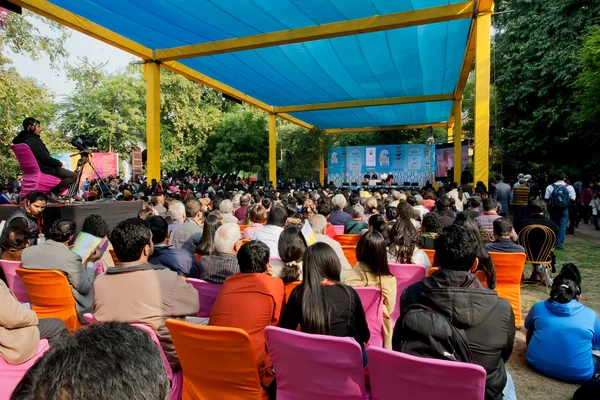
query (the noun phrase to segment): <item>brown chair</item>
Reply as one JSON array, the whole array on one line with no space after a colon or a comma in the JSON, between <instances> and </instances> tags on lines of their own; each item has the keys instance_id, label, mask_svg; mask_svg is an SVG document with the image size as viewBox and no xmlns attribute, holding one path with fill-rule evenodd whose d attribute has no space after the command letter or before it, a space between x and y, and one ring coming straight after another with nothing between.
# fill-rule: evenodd
<instances>
[{"instance_id":1,"label":"brown chair","mask_svg":"<svg viewBox=\"0 0 600 400\"><path fill-rule=\"evenodd\" d=\"M552 259L552 255L556 242L556 235L554 231L548 227L543 225L530 225L522 229L518 237L518 242L525 250L527 256L525 261L533 265L533 267L540 266L544 275L549 276L549 269L551 269ZM550 281L546 278L546 284Z\"/></svg>"}]
</instances>

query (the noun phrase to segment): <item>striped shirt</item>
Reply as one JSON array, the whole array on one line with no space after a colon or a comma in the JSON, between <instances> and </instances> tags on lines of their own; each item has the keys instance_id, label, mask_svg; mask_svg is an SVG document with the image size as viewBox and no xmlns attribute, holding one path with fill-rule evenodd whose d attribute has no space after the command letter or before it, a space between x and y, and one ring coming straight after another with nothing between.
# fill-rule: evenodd
<instances>
[{"instance_id":1,"label":"striped shirt","mask_svg":"<svg viewBox=\"0 0 600 400\"><path fill-rule=\"evenodd\" d=\"M529 202L529 195L530 189L528 186L524 185L518 185L520 186L515 186L513 189L513 205L518 206L527 206Z\"/></svg>"},{"instance_id":2,"label":"striped shirt","mask_svg":"<svg viewBox=\"0 0 600 400\"><path fill-rule=\"evenodd\" d=\"M203 256L200 261L200 279L214 283L223 283L228 276L236 274L240 272L236 255L227 253L215 253L217 254Z\"/></svg>"}]
</instances>

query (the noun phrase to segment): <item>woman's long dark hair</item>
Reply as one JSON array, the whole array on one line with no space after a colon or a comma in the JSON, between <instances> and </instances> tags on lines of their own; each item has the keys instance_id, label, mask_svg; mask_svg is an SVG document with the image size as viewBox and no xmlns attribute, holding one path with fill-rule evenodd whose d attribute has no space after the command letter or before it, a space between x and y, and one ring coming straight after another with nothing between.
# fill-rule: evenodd
<instances>
[{"instance_id":1,"label":"woman's long dark hair","mask_svg":"<svg viewBox=\"0 0 600 400\"><path fill-rule=\"evenodd\" d=\"M209 215L206 219L203 228L203 232L201 240L198 245L196 249L196 253L203 256L206 255L212 255L216 253L215 242L214 238L217 229L222 225L221 221L218 216L214 215Z\"/></svg>"},{"instance_id":2,"label":"woman's long dark hair","mask_svg":"<svg viewBox=\"0 0 600 400\"><path fill-rule=\"evenodd\" d=\"M470 219L464 214L460 214L456 217L455 224L463 227L474 234L479 244L477 257L479 261L477 270L482 270L485 274L488 288L495 289L496 285L496 275L493 263L488 251L485 247L484 242L481 236L479 229L474 220Z\"/></svg>"},{"instance_id":3,"label":"woman's long dark hair","mask_svg":"<svg viewBox=\"0 0 600 400\"><path fill-rule=\"evenodd\" d=\"M399 215L399 218L392 228L390 234L390 253L399 264L412 264L412 258L418 243L418 236L415 228L411 220L407 218L403 215Z\"/></svg>"},{"instance_id":4,"label":"woman's long dark hair","mask_svg":"<svg viewBox=\"0 0 600 400\"><path fill-rule=\"evenodd\" d=\"M385 239L387 244L389 245L390 227L386 222L384 216L380 214L370 216L368 222L369 229L379 232Z\"/></svg>"},{"instance_id":5,"label":"woman's long dark hair","mask_svg":"<svg viewBox=\"0 0 600 400\"><path fill-rule=\"evenodd\" d=\"M341 264L334 250L326 243L318 242L311 246L304 252L303 263L303 281L302 288L301 325L303 332L317 334L327 334L329 330L331 321L332 307L330 303L325 301L322 282L326 280L336 283L340 281Z\"/></svg>"},{"instance_id":6,"label":"woman's long dark hair","mask_svg":"<svg viewBox=\"0 0 600 400\"><path fill-rule=\"evenodd\" d=\"M558 303L565 304L581 295L581 276L577 267L571 263L566 263L563 267L558 275L555 277L550 294L550 300Z\"/></svg>"},{"instance_id":7,"label":"woman's long dark hair","mask_svg":"<svg viewBox=\"0 0 600 400\"><path fill-rule=\"evenodd\" d=\"M301 228L294 226L288 226L280 235L278 243L278 252L280 257L284 264L281 274L281 279L285 282L293 282L300 279L301 269L299 264L302 260L307 247L306 242L302 234Z\"/></svg>"},{"instance_id":8,"label":"woman's long dark hair","mask_svg":"<svg viewBox=\"0 0 600 400\"><path fill-rule=\"evenodd\" d=\"M381 276L392 276L389 267L387 253L387 243L382 234L376 231L368 231L360 237L356 250L357 261L361 262L367 265L372 273L378 276L378 287L382 289ZM368 277L365 271L364 275L366 283L365 286L369 286Z\"/></svg>"}]
</instances>

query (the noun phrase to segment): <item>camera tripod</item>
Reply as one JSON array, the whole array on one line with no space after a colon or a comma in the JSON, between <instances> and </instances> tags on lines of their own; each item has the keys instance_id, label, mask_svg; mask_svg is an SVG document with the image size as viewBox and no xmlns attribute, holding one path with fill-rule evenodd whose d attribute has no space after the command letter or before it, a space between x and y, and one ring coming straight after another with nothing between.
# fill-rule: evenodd
<instances>
[{"instance_id":1,"label":"camera tripod","mask_svg":"<svg viewBox=\"0 0 600 400\"><path fill-rule=\"evenodd\" d=\"M67 201L72 202L73 198L78 192L84 168L86 164L90 166L98 180L98 187L100 191L100 197L104 199L105 190L110 194L113 200L115 200L115 196L108 186L103 180L93 163L90 159L90 153L87 151L82 151L78 153L80 155L80 159L78 160L76 170L74 171L77 175L76 180L70 187L67 196ZM75 154L70 157L76 156L78 154Z\"/></svg>"}]
</instances>

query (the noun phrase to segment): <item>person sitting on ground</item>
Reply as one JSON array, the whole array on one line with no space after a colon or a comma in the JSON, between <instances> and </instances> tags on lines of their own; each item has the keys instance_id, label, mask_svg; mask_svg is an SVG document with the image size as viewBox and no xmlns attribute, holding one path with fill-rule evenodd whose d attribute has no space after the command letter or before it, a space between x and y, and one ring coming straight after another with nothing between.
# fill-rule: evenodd
<instances>
[{"instance_id":1,"label":"person sitting on ground","mask_svg":"<svg viewBox=\"0 0 600 400\"><path fill-rule=\"evenodd\" d=\"M469 199L469 202L470 208L462 212L470 218L474 219L478 217L482 214L481 205L482 201L480 197L478 196L474 196Z\"/></svg>"},{"instance_id":2,"label":"person sitting on ground","mask_svg":"<svg viewBox=\"0 0 600 400\"><path fill-rule=\"evenodd\" d=\"M273 366L266 348L265 335L264 331L267 326L277 326L280 320L284 296L284 286L282 280L269 275L269 248L264 243L257 241L252 241L243 245L238 252L237 257L239 265L240 273L230 276L224 281L210 314L209 325L239 328L245 330L250 336L262 386L269 392L274 379Z\"/></svg>"},{"instance_id":3,"label":"person sitting on ground","mask_svg":"<svg viewBox=\"0 0 600 400\"><path fill-rule=\"evenodd\" d=\"M317 242L308 248L304 254L303 263L303 276L302 283L293 290L282 316L280 326L286 329L296 330L300 326L301 331L307 333L345 337L353 337L362 348L370 340L370 334L361 300L354 289L340 282L341 267L337 255L328 244Z\"/></svg>"},{"instance_id":4,"label":"person sitting on ground","mask_svg":"<svg viewBox=\"0 0 600 400\"><path fill-rule=\"evenodd\" d=\"M219 215L211 214L205 219L204 226L203 234L202 238L196 249L195 253L200 256L211 255L216 254L215 241L215 235L218 228L222 226L222 220ZM216 212L220 214L217 210Z\"/></svg>"},{"instance_id":5,"label":"person sitting on ground","mask_svg":"<svg viewBox=\"0 0 600 400\"><path fill-rule=\"evenodd\" d=\"M578 383L587 382L600 372L600 357L592 354L592 350L600 350L600 319L595 311L580 303L581 295L581 276L576 266L572 264L565 264L559 275L554 278L549 299L535 304L529 312L525 320L525 327L527 331L527 341L528 345L526 355L527 360L533 368L544 375L563 381Z\"/></svg>"},{"instance_id":6,"label":"person sitting on ground","mask_svg":"<svg viewBox=\"0 0 600 400\"><path fill-rule=\"evenodd\" d=\"M324 234L327 228L327 221L323 215L319 214L320 215L315 215L308 219L308 221L312 229L315 234L316 242L320 242L328 244L334 251L338 257L341 266L343 270L352 268L347 259L344 253L340 243L331 238L327 235Z\"/></svg>"},{"instance_id":7,"label":"person sitting on ground","mask_svg":"<svg viewBox=\"0 0 600 400\"><path fill-rule=\"evenodd\" d=\"M278 258L280 257L278 251L278 244L279 238L287 221L288 213L284 207L278 206L274 206L270 212L267 221L267 225L254 233L251 240L257 240L267 244L270 250L271 257Z\"/></svg>"},{"instance_id":8,"label":"person sitting on ground","mask_svg":"<svg viewBox=\"0 0 600 400\"><path fill-rule=\"evenodd\" d=\"M109 234L109 230L108 225L104 219L100 215L96 214L90 214L84 221L81 231L92 235L101 239L108 238ZM103 272L107 269L115 266L114 262L109 250L113 250L113 247L109 240L108 246L105 252L104 252L100 261L103 267Z\"/></svg>"},{"instance_id":9,"label":"person sitting on ground","mask_svg":"<svg viewBox=\"0 0 600 400\"><path fill-rule=\"evenodd\" d=\"M414 198L415 204L413 208L419 215L421 221L423 221L424 216L428 213L429 213L429 210L423 204L423 197L420 195L415 195Z\"/></svg>"},{"instance_id":10,"label":"person sitting on ground","mask_svg":"<svg viewBox=\"0 0 600 400\"><path fill-rule=\"evenodd\" d=\"M169 398L171 384L165 372L164 363L158 348L149 335L140 329L125 323L112 322L94 324L76 331L75 335L64 340L62 344L51 348L41 359L29 369L14 391L11 398L20 400L59 399L69 400L74 399L100 400L111 399L146 400L164 400Z\"/></svg>"},{"instance_id":11,"label":"person sitting on ground","mask_svg":"<svg viewBox=\"0 0 600 400\"><path fill-rule=\"evenodd\" d=\"M343 211L346 205L346 200L343 194L337 194L332 198L331 203L333 210L331 213L329 220L330 223L335 226L345 226L346 223L352 219L351 215Z\"/></svg>"},{"instance_id":12,"label":"person sitting on ground","mask_svg":"<svg viewBox=\"0 0 600 400\"><path fill-rule=\"evenodd\" d=\"M424 216L421 229L421 234L419 237L419 248L433 250L434 248L434 242L438 235L442 233L443 227L442 221L440 215L436 213L429 213Z\"/></svg>"},{"instance_id":13,"label":"person sitting on ground","mask_svg":"<svg viewBox=\"0 0 600 400\"><path fill-rule=\"evenodd\" d=\"M236 256L241 244L241 235L238 224L225 223L216 230L214 240L216 253L211 255L206 255L201 258L200 263L200 279L214 283L223 283L228 276L233 275L239 272L239 266Z\"/></svg>"},{"instance_id":14,"label":"person sitting on ground","mask_svg":"<svg viewBox=\"0 0 600 400\"><path fill-rule=\"evenodd\" d=\"M94 284L94 316L99 322L114 321L145 324L155 331L169 363L174 371L180 370L179 360L169 332L164 323L169 318L195 316L199 311L199 300L197 290L174 272L167 268L149 263L148 259L153 253L152 232L145 222L135 217L120 222L112 231L111 238L116 256L121 262L117 267L111 268L97 278Z\"/></svg>"},{"instance_id":15,"label":"person sitting on ground","mask_svg":"<svg viewBox=\"0 0 600 400\"><path fill-rule=\"evenodd\" d=\"M179 275L191 278L199 278L200 274L199 266L193 255L186 250L182 249L176 249L171 246L166 244L168 225L165 219L159 216L152 216L146 222L152 233L153 252L148 259L149 264L164 266L170 269Z\"/></svg>"},{"instance_id":16,"label":"person sitting on ground","mask_svg":"<svg viewBox=\"0 0 600 400\"><path fill-rule=\"evenodd\" d=\"M336 230L329 220L331 215L332 209L332 205L328 202L323 202L318 205L317 209L317 213L324 216L327 222L326 227L325 233L329 238L333 239L337 234Z\"/></svg>"},{"instance_id":17,"label":"person sitting on ground","mask_svg":"<svg viewBox=\"0 0 600 400\"><path fill-rule=\"evenodd\" d=\"M68 248L73 239L76 231L76 226L73 221L66 219L59 219L52 224L48 238L44 243L26 248L22 254L22 268L33 270L57 270L63 272L69 281L76 304L77 313L80 322L87 323L82 314L91 312L94 298L93 286L95 277L95 264L102 256L97 248L89 257L84 265L80 256Z\"/></svg>"},{"instance_id":18,"label":"person sitting on ground","mask_svg":"<svg viewBox=\"0 0 600 400\"><path fill-rule=\"evenodd\" d=\"M174 230L178 227L184 223L182 222L186 219L185 206L179 201L174 201L169 205L168 209L167 216L171 218L168 226L168 235L170 236Z\"/></svg>"},{"instance_id":19,"label":"person sitting on ground","mask_svg":"<svg viewBox=\"0 0 600 400\"><path fill-rule=\"evenodd\" d=\"M436 201L435 206L435 211L440 217L442 221L443 228L446 228L450 226L454 223L454 217L449 216L450 204L451 206L450 199L443 196Z\"/></svg>"},{"instance_id":20,"label":"person sitting on ground","mask_svg":"<svg viewBox=\"0 0 600 400\"><path fill-rule=\"evenodd\" d=\"M342 283L355 287L378 287L382 292L383 306L383 328L384 348L392 350L392 334L393 330L392 321L390 316L394 309L396 304L396 298L397 284L396 279L390 271L386 254L386 242L383 236L377 231L367 231L360 239L357 245L356 250L357 263L353 269L342 271L341 278Z\"/></svg>"},{"instance_id":21,"label":"person sitting on ground","mask_svg":"<svg viewBox=\"0 0 600 400\"><path fill-rule=\"evenodd\" d=\"M233 203L231 200L225 199L219 205L219 211L220 211L225 222L226 223L230 223L239 224L239 222L237 218L233 215Z\"/></svg>"},{"instance_id":22,"label":"person sitting on ground","mask_svg":"<svg viewBox=\"0 0 600 400\"><path fill-rule=\"evenodd\" d=\"M368 229L368 223L364 222L363 219L364 213L364 209L362 205L356 203L352 210L352 219L345 224L344 234L360 234L364 230Z\"/></svg>"},{"instance_id":23,"label":"person sitting on ground","mask_svg":"<svg viewBox=\"0 0 600 400\"><path fill-rule=\"evenodd\" d=\"M273 276L281 278L285 284L301 280L302 272L302 261L303 255L307 247L307 245L300 227L296 226L288 226L281 234L278 245L278 250L281 260L271 260L271 272Z\"/></svg>"},{"instance_id":24,"label":"person sitting on ground","mask_svg":"<svg viewBox=\"0 0 600 400\"><path fill-rule=\"evenodd\" d=\"M64 337L69 335L63 320L53 318L39 319L34 311L22 306L3 281L0 281L0 321L0 357L10 365L17 365L29 360L37 353L40 339L47 339L51 347L57 346Z\"/></svg>"},{"instance_id":25,"label":"person sitting on ground","mask_svg":"<svg viewBox=\"0 0 600 400\"><path fill-rule=\"evenodd\" d=\"M174 229L170 236L169 244L173 246L176 249L183 249L187 251L191 254L194 254L203 234L203 211L201 203L196 198L188 200L185 204L186 218L183 224Z\"/></svg>"},{"instance_id":26,"label":"person sitting on ground","mask_svg":"<svg viewBox=\"0 0 600 400\"><path fill-rule=\"evenodd\" d=\"M389 240L390 244L388 250L388 261L401 264L412 264L423 265L427 270L432 266L426 253L422 250L418 248L418 236L413 224L408 218L399 218L392 228L390 234Z\"/></svg>"},{"instance_id":27,"label":"person sitting on ground","mask_svg":"<svg viewBox=\"0 0 600 400\"><path fill-rule=\"evenodd\" d=\"M249 219L250 225L244 229L243 235L243 239L250 240L254 234L259 230L263 228L265 223L267 219L267 212L265 208L260 204L256 204L249 207L248 212Z\"/></svg>"},{"instance_id":28,"label":"person sitting on ground","mask_svg":"<svg viewBox=\"0 0 600 400\"><path fill-rule=\"evenodd\" d=\"M10 214L6 221L5 227L9 227L14 222L18 220L26 223L30 232L31 245L33 246L37 244L37 239L44 236L39 228L42 226L42 217L48 202L48 198L44 193L37 191L33 191L28 193L25 200L22 205Z\"/></svg>"},{"instance_id":29,"label":"person sitting on ground","mask_svg":"<svg viewBox=\"0 0 600 400\"><path fill-rule=\"evenodd\" d=\"M504 366L512 353L515 334L515 323L514 316L510 303L501 297L494 291L485 287L474 273L478 266L478 243L474 234L463 227L455 225L448 228L435 242L436 262L440 270L407 288L401 296L400 311L401 315L394 329L393 350L398 351L405 346L408 339L402 329L404 315L411 306L420 304L442 314L452 326L464 331L472 356L472 362L481 366L486 370L486 400L516 399L512 378ZM431 341L429 334L436 327L419 325L425 345Z\"/></svg>"},{"instance_id":30,"label":"person sitting on ground","mask_svg":"<svg viewBox=\"0 0 600 400\"><path fill-rule=\"evenodd\" d=\"M494 242L485 245L488 251L492 252L513 253L525 253L525 249L521 246L516 244L511 240L511 236L514 232L512 224L509 218L502 217L493 221Z\"/></svg>"},{"instance_id":31,"label":"person sitting on ground","mask_svg":"<svg viewBox=\"0 0 600 400\"><path fill-rule=\"evenodd\" d=\"M0 260L13 261L21 261L22 253L25 248L29 247L30 243L30 232L28 227L25 222L21 222L18 220L4 229L0 237Z\"/></svg>"}]
</instances>

